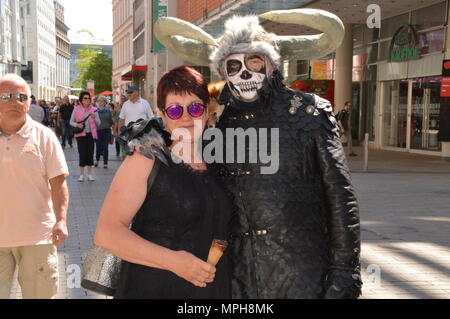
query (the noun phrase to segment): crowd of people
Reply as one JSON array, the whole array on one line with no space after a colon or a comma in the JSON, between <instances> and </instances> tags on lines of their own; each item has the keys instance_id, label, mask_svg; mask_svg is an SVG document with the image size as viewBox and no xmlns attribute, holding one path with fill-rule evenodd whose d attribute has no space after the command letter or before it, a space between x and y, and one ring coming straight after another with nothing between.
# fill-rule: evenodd
<instances>
[{"instance_id":1,"label":"crowd of people","mask_svg":"<svg viewBox=\"0 0 450 319\"><path fill-rule=\"evenodd\" d=\"M31 95L31 104L28 113L32 119L52 129L60 142L64 150L68 144L72 149L76 140L80 157L80 175L78 180L82 183L85 179L84 172L86 166L88 171L87 181L95 181L92 172L92 166L98 167L103 159L103 168L108 169L109 153L109 144L115 144L116 156L123 159L125 155L116 138L120 133L120 128L141 118L150 119L154 117L150 104L139 96L139 89L135 86L130 86L126 92L128 96L121 95L119 103L114 103L102 96L96 98L91 96L89 92L81 92L78 99L71 99L67 96L56 98L54 102L47 102L43 99L36 100L35 96ZM94 112L93 122L88 119L84 121L83 115L87 115ZM74 134L74 127L83 127L84 131Z\"/></svg>"}]
</instances>

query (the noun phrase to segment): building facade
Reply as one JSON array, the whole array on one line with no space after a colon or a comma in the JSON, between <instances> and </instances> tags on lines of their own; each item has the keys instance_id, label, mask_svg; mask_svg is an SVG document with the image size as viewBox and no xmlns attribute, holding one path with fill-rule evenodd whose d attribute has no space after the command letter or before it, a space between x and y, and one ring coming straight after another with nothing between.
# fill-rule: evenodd
<instances>
[{"instance_id":1,"label":"building facade","mask_svg":"<svg viewBox=\"0 0 450 319\"><path fill-rule=\"evenodd\" d=\"M54 1L55 13L56 44L56 97L63 97L66 95L70 95L70 42L68 37L68 33L69 29L65 23L65 15L64 8L58 1Z\"/></svg>"},{"instance_id":2,"label":"building facade","mask_svg":"<svg viewBox=\"0 0 450 319\"><path fill-rule=\"evenodd\" d=\"M26 5L25 1L17 0L11 0L9 1L0 1L0 76L10 73L21 75L22 68L27 66L26 15Z\"/></svg>"},{"instance_id":3,"label":"building facade","mask_svg":"<svg viewBox=\"0 0 450 319\"><path fill-rule=\"evenodd\" d=\"M130 72L132 64L133 48L133 0L113 0L113 7L113 74L112 85L115 101L118 102L121 94L125 94L126 89L132 82L132 77L128 73Z\"/></svg>"},{"instance_id":4,"label":"building facade","mask_svg":"<svg viewBox=\"0 0 450 319\"><path fill-rule=\"evenodd\" d=\"M116 101L118 101L120 94L124 94L128 86L133 85L140 87L141 96L149 101L154 110L156 110L156 90L157 84L161 76L165 71L181 64L183 62L169 52L163 49L155 40L153 36L153 22L156 21L155 17L160 16L177 16L177 0L162 1L142 0L113 1L113 80L113 88Z\"/></svg>"},{"instance_id":5,"label":"building facade","mask_svg":"<svg viewBox=\"0 0 450 319\"><path fill-rule=\"evenodd\" d=\"M28 0L26 4L27 22L28 58L31 63L30 69L32 70L31 81L30 86L37 99L54 100L56 96L56 53L55 8L53 0Z\"/></svg>"},{"instance_id":6,"label":"building facade","mask_svg":"<svg viewBox=\"0 0 450 319\"><path fill-rule=\"evenodd\" d=\"M194 23L215 37L223 31L224 21L233 15L259 14L273 10L300 8L311 8L327 10L340 17L346 28L346 34L342 46L329 56L313 61L284 60L281 66L288 86L329 94L336 111L340 110L346 100L353 104L352 119L352 134L355 141L360 143L369 134L370 146L374 148L441 156L446 160L450 159L450 143L438 141L444 106L442 97L443 65L446 59L450 59L450 47L448 19L449 13L449 1L442 0L374 1L369 2L312 0L285 1L231 0L205 1L201 0L187 1L178 0L177 17ZM267 31L280 35L315 34L319 33L305 27L262 20L261 23ZM212 80L216 80L207 68L202 68L202 73Z\"/></svg>"}]
</instances>

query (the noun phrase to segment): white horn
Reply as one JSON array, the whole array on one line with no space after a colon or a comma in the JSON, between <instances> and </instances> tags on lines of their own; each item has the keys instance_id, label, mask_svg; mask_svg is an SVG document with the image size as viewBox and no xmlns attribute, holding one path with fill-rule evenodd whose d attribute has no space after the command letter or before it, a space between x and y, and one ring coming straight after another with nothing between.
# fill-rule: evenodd
<instances>
[{"instance_id":1,"label":"white horn","mask_svg":"<svg viewBox=\"0 0 450 319\"><path fill-rule=\"evenodd\" d=\"M210 35L198 27L190 23L183 20L171 17L159 18L154 27L154 34L159 41L169 50L180 58L193 64L201 66L209 66L210 62L209 56L217 44L216 40Z\"/></svg>"},{"instance_id":2,"label":"white horn","mask_svg":"<svg viewBox=\"0 0 450 319\"><path fill-rule=\"evenodd\" d=\"M321 31L322 34L306 36L277 36L275 37L280 48L280 53L282 56L300 60L307 60L322 57L335 51L342 43L345 33L345 29L341 20L335 15L327 11L315 9L294 9L292 10L283 10L271 11L260 15L261 18L280 23L288 23L302 25Z\"/></svg>"}]
</instances>

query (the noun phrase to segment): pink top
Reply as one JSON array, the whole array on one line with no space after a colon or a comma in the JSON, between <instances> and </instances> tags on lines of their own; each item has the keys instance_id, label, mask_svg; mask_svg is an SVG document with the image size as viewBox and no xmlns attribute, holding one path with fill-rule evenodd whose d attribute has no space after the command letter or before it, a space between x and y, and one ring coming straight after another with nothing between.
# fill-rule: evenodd
<instances>
[{"instance_id":1,"label":"pink top","mask_svg":"<svg viewBox=\"0 0 450 319\"><path fill-rule=\"evenodd\" d=\"M77 106L74 108L75 116L75 120L76 122L80 122L84 120L86 116L85 115L85 109L81 106ZM91 131L92 135L95 140L98 139L97 131L96 126L95 120L91 117L86 121L89 121ZM96 109L94 106L90 105L87 111L91 115ZM86 133L84 129L83 132L79 134L75 134L74 136L75 138L83 136L86 136Z\"/></svg>"}]
</instances>

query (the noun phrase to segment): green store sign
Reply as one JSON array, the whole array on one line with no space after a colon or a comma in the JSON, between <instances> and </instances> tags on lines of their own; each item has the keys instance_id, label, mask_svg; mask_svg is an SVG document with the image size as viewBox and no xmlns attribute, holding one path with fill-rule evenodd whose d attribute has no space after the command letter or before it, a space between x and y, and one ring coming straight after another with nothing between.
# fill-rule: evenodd
<instances>
[{"instance_id":1,"label":"green store sign","mask_svg":"<svg viewBox=\"0 0 450 319\"><path fill-rule=\"evenodd\" d=\"M166 17L168 16L167 12L168 0L154 0L153 3L153 23L156 23L157 20L162 17ZM157 37L153 36L153 51L154 53L158 53L164 50L166 48L155 38Z\"/></svg>"},{"instance_id":2,"label":"green store sign","mask_svg":"<svg viewBox=\"0 0 450 319\"><path fill-rule=\"evenodd\" d=\"M398 28L393 37L391 41L389 52L389 62L402 62L421 58L420 57L420 47L417 40L417 34L415 30L411 25L407 24L403 24Z\"/></svg>"}]
</instances>

